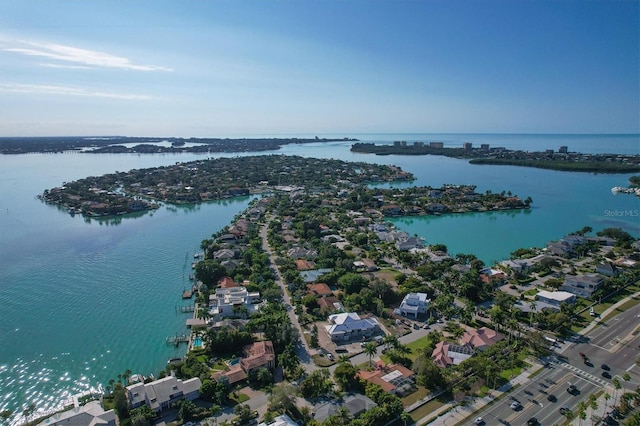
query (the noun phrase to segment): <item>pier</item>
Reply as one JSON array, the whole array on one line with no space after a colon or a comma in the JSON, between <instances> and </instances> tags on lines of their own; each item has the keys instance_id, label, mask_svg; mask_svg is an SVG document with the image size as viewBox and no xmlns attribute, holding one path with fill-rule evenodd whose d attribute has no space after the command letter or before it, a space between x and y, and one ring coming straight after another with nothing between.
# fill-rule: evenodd
<instances>
[{"instance_id":1,"label":"pier","mask_svg":"<svg viewBox=\"0 0 640 426\"><path fill-rule=\"evenodd\" d=\"M182 313L188 313L193 312L195 311L195 307L194 305L191 305L187 306L181 306L181 308L180 308Z\"/></svg>"},{"instance_id":2,"label":"pier","mask_svg":"<svg viewBox=\"0 0 640 426\"><path fill-rule=\"evenodd\" d=\"M176 334L175 336L169 337L166 338L166 343L167 345L172 344L177 347L180 343L188 343L189 341L189 335L182 333L184 334Z\"/></svg>"}]
</instances>

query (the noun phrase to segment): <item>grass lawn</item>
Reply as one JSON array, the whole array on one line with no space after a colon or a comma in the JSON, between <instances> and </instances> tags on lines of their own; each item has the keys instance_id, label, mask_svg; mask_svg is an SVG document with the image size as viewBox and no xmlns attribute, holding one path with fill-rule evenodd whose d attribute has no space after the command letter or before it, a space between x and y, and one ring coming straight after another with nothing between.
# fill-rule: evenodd
<instances>
[{"instance_id":1,"label":"grass lawn","mask_svg":"<svg viewBox=\"0 0 640 426\"><path fill-rule=\"evenodd\" d=\"M237 395L235 398L232 392L229 396L229 398L230 400L235 402L235 404L241 404L249 400L251 398L247 395L242 393L237 393Z\"/></svg>"},{"instance_id":2,"label":"grass lawn","mask_svg":"<svg viewBox=\"0 0 640 426\"><path fill-rule=\"evenodd\" d=\"M414 392L402 398L402 404L406 407L424 398L430 393L429 390L422 386L417 386L417 390Z\"/></svg>"},{"instance_id":3,"label":"grass lawn","mask_svg":"<svg viewBox=\"0 0 640 426\"><path fill-rule=\"evenodd\" d=\"M427 336L425 336L408 344L407 346L411 349L411 353L406 356L413 361L418 357L419 350L427 346L427 343L429 340Z\"/></svg>"},{"instance_id":4,"label":"grass lawn","mask_svg":"<svg viewBox=\"0 0 640 426\"><path fill-rule=\"evenodd\" d=\"M409 413L413 421L416 422L427 416L443 406L448 402L448 400L437 398L421 406L414 410Z\"/></svg>"}]
</instances>

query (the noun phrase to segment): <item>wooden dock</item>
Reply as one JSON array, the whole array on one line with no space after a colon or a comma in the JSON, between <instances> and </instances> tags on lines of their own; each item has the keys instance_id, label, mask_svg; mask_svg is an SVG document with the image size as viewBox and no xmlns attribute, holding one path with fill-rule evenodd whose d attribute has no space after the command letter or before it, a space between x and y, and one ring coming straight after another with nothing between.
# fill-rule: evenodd
<instances>
[{"instance_id":1,"label":"wooden dock","mask_svg":"<svg viewBox=\"0 0 640 426\"><path fill-rule=\"evenodd\" d=\"M177 347L180 343L188 343L189 341L189 335L182 333L184 334L176 334L175 336L169 337L166 338L166 343L167 345L172 344Z\"/></svg>"}]
</instances>

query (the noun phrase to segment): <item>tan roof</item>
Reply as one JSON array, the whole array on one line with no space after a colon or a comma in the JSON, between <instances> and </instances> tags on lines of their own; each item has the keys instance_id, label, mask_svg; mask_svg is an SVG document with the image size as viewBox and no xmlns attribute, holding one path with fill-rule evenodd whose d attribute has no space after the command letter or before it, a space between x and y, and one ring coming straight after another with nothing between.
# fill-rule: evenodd
<instances>
[{"instance_id":1,"label":"tan roof","mask_svg":"<svg viewBox=\"0 0 640 426\"><path fill-rule=\"evenodd\" d=\"M468 344L476 348L487 346L490 346L505 338L504 336L492 329L485 327L483 327L476 330L477 329L468 328L463 335L461 339L461 344L463 345Z\"/></svg>"},{"instance_id":2,"label":"tan roof","mask_svg":"<svg viewBox=\"0 0 640 426\"><path fill-rule=\"evenodd\" d=\"M312 284L307 284L307 286L308 292L314 295L319 296L329 296L333 294L330 288L327 284L323 283L314 283Z\"/></svg>"}]
</instances>

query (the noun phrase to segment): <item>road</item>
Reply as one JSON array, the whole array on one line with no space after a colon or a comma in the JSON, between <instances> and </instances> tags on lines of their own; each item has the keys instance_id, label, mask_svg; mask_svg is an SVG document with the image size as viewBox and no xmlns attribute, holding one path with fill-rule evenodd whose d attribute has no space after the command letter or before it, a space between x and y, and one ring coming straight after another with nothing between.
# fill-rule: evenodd
<instances>
[{"instance_id":1,"label":"road","mask_svg":"<svg viewBox=\"0 0 640 426\"><path fill-rule=\"evenodd\" d=\"M319 368L315 364L310 354L311 352L304 337L304 331L299 322L294 310L286 285L275 261L275 256L268 243L267 238L268 225L274 216L269 216L266 222L261 228L260 233L263 251L269 256L269 261L275 272L276 276L275 282L282 289L283 298L289 318L294 327L298 330L300 337L298 344L296 346L296 350L302 366L307 372L311 372Z\"/></svg>"}]
</instances>

